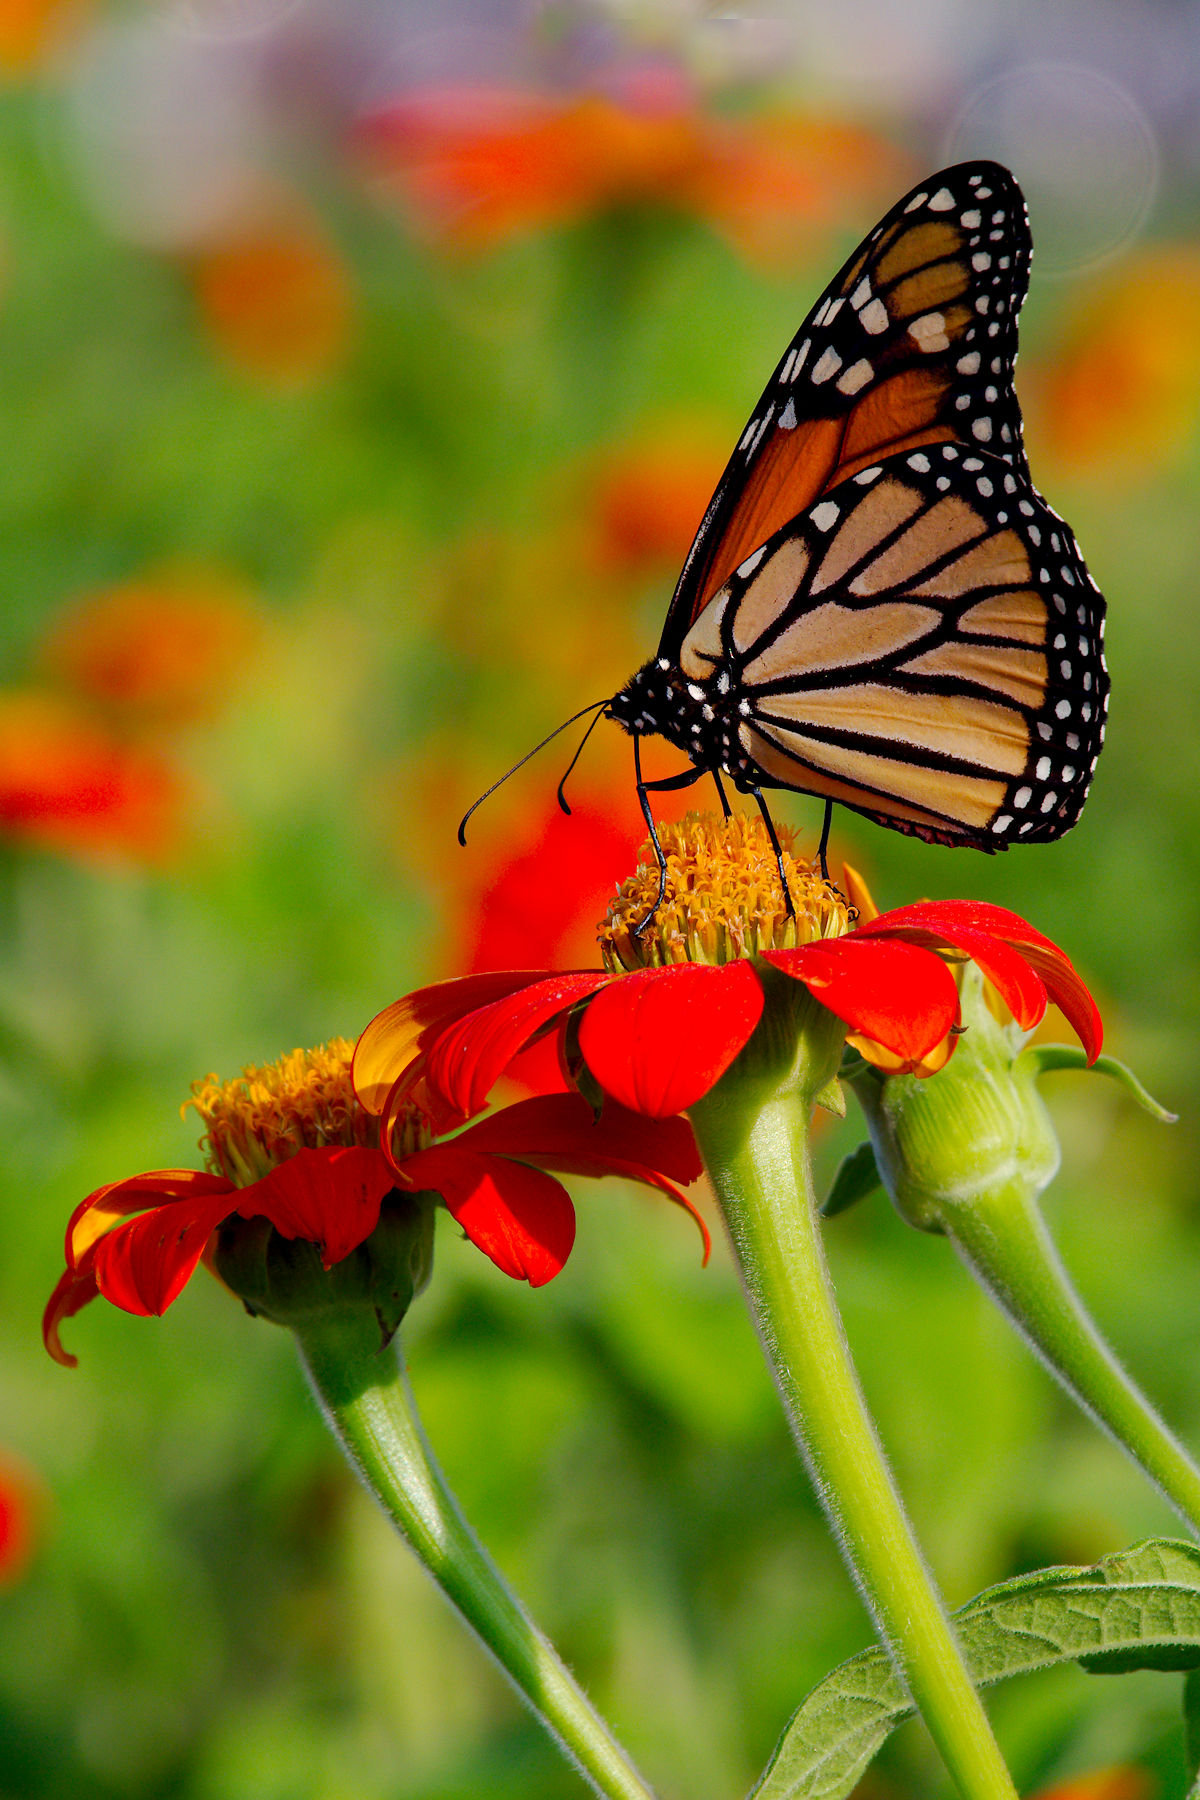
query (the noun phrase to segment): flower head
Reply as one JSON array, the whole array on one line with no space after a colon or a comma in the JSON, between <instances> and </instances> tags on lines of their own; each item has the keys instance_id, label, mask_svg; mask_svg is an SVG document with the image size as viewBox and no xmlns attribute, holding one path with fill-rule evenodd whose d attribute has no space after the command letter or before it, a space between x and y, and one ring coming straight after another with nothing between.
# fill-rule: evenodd
<instances>
[{"instance_id":1,"label":"flower head","mask_svg":"<svg viewBox=\"0 0 1200 1800\"><path fill-rule=\"evenodd\" d=\"M1052 997L1074 1025L1092 1059L1100 1051L1101 1029L1096 1007L1065 953L1017 915L999 907L972 901L923 902L854 923L850 907L810 864L783 854L794 910L784 907L774 855L760 821L735 818L727 822L695 815L660 831L667 858L667 893L650 926L641 931L658 883L647 845L641 866L621 890L600 930L605 969L559 972L541 970L479 975L435 984L397 1002L371 1022L355 1052L355 1086L362 1103L388 1121L415 1098L445 1127L476 1112L514 1056L534 1039L553 1032L567 1070L632 1110L660 1119L685 1110L709 1092L744 1048L762 1016L767 965L794 981L851 1033L856 1049L890 1069L929 1074L951 1055L960 998L949 960L973 959L994 984L1023 1029L1036 1024Z\"/></svg>"},{"instance_id":2,"label":"flower head","mask_svg":"<svg viewBox=\"0 0 1200 1800\"><path fill-rule=\"evenodd\" d=\"M574 1215L569 1197L550 1171L596 1176L612 1173L655 1187L696 1216L676 1184L695 1180L700 1163L684 1120L656 1123L607 1107L602 1124L577 1094L542 1095L480 1120L449 1142L437 1143L428 1117L416 1104L392 1110L383 1139L378 1122L355 1098L350 1081L351 1044L339 1038L315 1050L301 1050L221 1084L213 1076L194 1084L191 1105L203 1120L206 1170L158 1170L107 1185L87 1197L71 1216L66 1235L66 1268L47 1306L43 1327L47 1348L58 1361L75 1364L59 1342L60 1324L99 1294L130 1313L161 1315L205 1259L245 1300L250 1309L287 1322L299 1304L312 1308L322 1272L343 1268L338 1303L354 1288L375 1306L386 1341L430 1273L432 1206L439 1197L467 1236L508 1275L541 1286L561 1270L573 1245ZM281 1257L280 1240L308 1250L303 1269ZM356 1274L345 1265L365 1245L368 1264Z\"/></svg>"}]
</instances>

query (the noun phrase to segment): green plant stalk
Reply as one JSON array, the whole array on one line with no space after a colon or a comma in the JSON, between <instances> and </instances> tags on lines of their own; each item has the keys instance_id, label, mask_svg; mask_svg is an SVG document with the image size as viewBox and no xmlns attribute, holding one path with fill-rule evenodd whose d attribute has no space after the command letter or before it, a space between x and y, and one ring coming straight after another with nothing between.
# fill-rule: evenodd
<instances>
[{"instance_id":1,"label":"green plant stalk","mask_svg":"<svg viewBox=\"0 0 1200 1800\"><path fill-rule=\"evenodd\" d=\"M303 1364L327 1419L354 1468L432 1576L483 1642L560 1746L598 1793L614 1800L654 1800L653 1793L550 1644L513 1593L468 1524L431 1451L418 1416L398 1349L381 1351L379 1327L370 1311L355 1317L294 1325Z\"/></svg>"},{"instance_id":2,"label":"green plant stalk","mask_svg":"<svg viewBox=\"0 0 1200 1800\"><path fill-rule=\"evenodd\" d=\"M779 1042L754 1040L742 1060L689 1114L726 1222L751 1310L792 1429L847 1561L892 1658L961 1794L969 1800L1016 1800L1016 1791L891 1477L851 1359L823 1252L808 1147L811 1104L829 1076L818 1051L805 1070L805 1026L801 1020L796 1061L786 1070L777 1060Z\"/></svg>"},{"instance_id":3,"label":"green plant stalk","mask_svg":"<svg viewBox=\"0 0 1200 1800\"><path fill-rule=\"evenodd\" d=\"M1044 1222L1036 1195L1019 1175L972 1194L970 1205L947 1206L942 1213L944 1228L967 1265L994 1297L1067 1390L1145 1470L1196 1535L1200 1535L1200 1470L1119 1363L1098 1332L1071 1283Z\"/></svg>"}]
</instances>

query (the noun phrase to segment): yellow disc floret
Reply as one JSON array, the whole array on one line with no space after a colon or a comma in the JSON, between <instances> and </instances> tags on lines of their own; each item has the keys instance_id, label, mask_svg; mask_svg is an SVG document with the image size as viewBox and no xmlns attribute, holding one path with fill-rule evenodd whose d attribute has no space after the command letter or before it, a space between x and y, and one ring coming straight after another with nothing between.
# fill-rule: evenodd
<instances>
[{"instance_id":1,"label":"yellow disc floret","mask_svg":"<svg viewBox=\"0 0 1200 1800\"><path fill-rule=\"evenodd\" d=\"M241 1187L250 1186L301 1149L331 1146L379 1146L379 1121L359 1105L349 1076L354 1044L341 1037L313 1049L297 1049L268 1065L245 1067L239 1077L222 1083L213 1074L193 1084L191 1100L184 1105L198 1111L205 1130L199 1144L208 1169ZM395 1146L400 1155L429 1143L429 1133L416 1113L400 1123Z\"/></svg>"},{"instance_id":2,"label":"yellow disc floret","mask_svg":"<svg viewBox=\"0 0 1200 1800\"><path fill-rule=\"evenodd\" d=\"M658 889L658 866L649 841L641 848L638 868L621 886L597 932L605 966L614 971L685 962L717 964L844 934L853 922L853 911L840 893L822 878L816 866L792 852L794 833L784 825L778 831L794 913L788 911L774 850L761 817L689 813L680 823L659 825L659 836L667 862L666 894L643 933L635 930L651 912Z\"/></svg>"}]
</instances>

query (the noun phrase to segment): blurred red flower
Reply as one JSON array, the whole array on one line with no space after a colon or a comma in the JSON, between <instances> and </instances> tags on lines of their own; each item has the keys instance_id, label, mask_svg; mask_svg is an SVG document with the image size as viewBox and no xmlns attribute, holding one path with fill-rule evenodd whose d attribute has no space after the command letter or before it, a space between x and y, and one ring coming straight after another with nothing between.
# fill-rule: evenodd
<instances>
[{"instance_id":1,"label":"blurred red flower","mask_svg":"<svg viewBox=\"0 0 1200 1800\"><path fill-rule=\"evenodd\" d=\"M129 722L183 724L214 715L262 634L262 622L235 581L215 571L163 570L86 594L59 613L41 642L40 661L45 671Z\"/></svg>"},{"instance_id":2,"label":"blurred red flower","mask_svg":"<svg viewBox=\"0 0 1200 1800\"><path fill-rule=\"evenodd\" d=\"M763 1011L763 992L755 960L743 957L717 965L687 961L626 971L531 971L469 976L432 985L397 1001L368 1025L354 1053L354 1083L360 1101L385 1120L416 1098L444 1129L477 1111L514 1057L535 1038L553 1030L565 1063L569 1022L584 1063L601 1090L627 1108L657 1119L683 1112L712 1088L747 1043ZM964 901L922 902L881 915L845 934L763 953L761 959L801 983L849 1028L855 1047L890 1070L929 1074L951 1054L958 1011L958 987L939 950L954 950L975 960L1024 1029L1037 1023L1052 997L1077 1030L1091 1060L1099 1054L1103 1030L1093 1000L1064 952L1017 915L987 903Z\"/></svg>"},{"instance_id":3,"label":"blurred red flower","mask_svg":"<svg viewBox=\"0 0 1200 1800\"><path fill-rule=\"evenodd\" d=\"M665 569L673 576L686 556L724 467L723 440L718 433L673 419L641 434L630 443L596 458L582 485L579 502L592 563L602 574L633 579Z\"/></svg>"},{"instance_id":4,"label":"blurred red flower","mask_svg":"<svg viewBox=\"0 0 1200 1800\"><path fill-rule=\"evenodd\" d=\"M65 699L35 691L0 693L0 830L6 835L74 853L114 853L152 862L169 857L178 848L187 794L181 779L154 753L122 742L96 720Z\"/></svg>"},{"instance_id":5,"label":"blurred red flower","mask_svg":"<svg viewBox=\"0 0 1200 1800\"><path fill-rule=\"evenodd\" d=\"M850 125L816 118L737 120L709 116L676 89L632 105L596 93L554 98L528 91L485 88L449 88L419 93L379 110L362 128L363 146L373 171L400 190L419 225L463 249L482 249L528 229L563 224L618 205L655 202L708 219L750 252L767 253L794 246L796 228L829 227L860 197L896 186L897 154L868 132Z\"/></svg>"},{"instance_id":6,"label":"blurred red flower","mask_svg":"<svg viewBox=\"0 0 1200 1800\"><path fill-rule=\"evenodd\" d=\"M0 1451L0 1590L15 1585L25 1573L36 1547L45 1501L41 1487L29 1466L6 1452Z\"/></svg>"}]
</instances>

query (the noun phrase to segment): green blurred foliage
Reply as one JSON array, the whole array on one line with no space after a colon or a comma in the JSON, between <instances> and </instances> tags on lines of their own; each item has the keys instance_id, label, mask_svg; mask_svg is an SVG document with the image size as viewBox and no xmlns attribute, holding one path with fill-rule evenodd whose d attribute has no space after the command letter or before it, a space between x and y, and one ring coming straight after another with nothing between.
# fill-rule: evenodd
<instances>
[{"instance_id":1,"label":"green blurred foliage","mask_svg":"<svg viewBox=\"0 0 1200 1800\"><path fill-rule=\"evenodd\" d=\"M322 217L353 284L354 334L344 358L315 380L282 387L231 365L205 331L182 262L119 242L94 221L55 131L55 94L34 85L1 97L0 572L3 681L28 681L44 626L77 595L183 557L232 571L257 593L274 635L218 717L171 740L202 793L187 849L159 868L9 843L0 864L0 1133L3 1139L0 1442L35 1470L49 1496L33 1566L0 1597L0 1793L8 1800L518 1800L565 1800L582 1789L356 1488L308 1399L284 1334L248 1319L203 1275L161 1323L96 1306L67 1329L82 1366L70 1375L43 1357L37 1332L70 1208L102 1180L193 1159L196 1130L176 1114L193 1078L359 1028L396 993L455 967L446 928L451 813L429 815L434 746L461 739L455 799L593 694L555 689L544 645L575 605L573 590L530 593L522 616L497 626L486 581L464 595L453 557L478 538L509 558L556 530L562 472L672 410L714 418L732 443L765 372L862 217L800 267L754 269L697 219L646 210L532 233L473 258L425 247L348 181L326 180ZM433 1441L476 1526L664 1794L723 1800L747 1788L805 1689L870 1635L783 1426L723 1248L705 1271L683 1217L619 1187L580 1185L580 1242L550 1290L518 1290L445 1227L433 1286L404 1329L413 1380ZM1061 1076L1053 1096L1066 1156L1049 1208L1067 1262L1104 1327L1186 1440L1200 1445L1194 1042L1200 814L1200 630L1191 596L1200 469L1195 448L1117 489L1056 465L1033 437L1034 470L1072 523L1111 602L1112 732L1083 824L1060 846L988 861L849 826L843 842L886 903L967 892L1013 906L1066 946L1102 997L1110 1041L1184 1121L1156 1127L1105 1084ZM829 1252L862 1376L927 1553L952 1603L1022 1568L1086 1560L1174 1524L1170 1513L1041 1372L941 1243L911 1234L877 1201L828 1224ZM1102 1680L1073 1672L994 1695L993 1712L1024 1791L1074 1769L1136 1759L1160 1774L1164 1800L1184 1793L1175 1679ZM864 1790L879 1799L945 1791L919 1728L903 1728ZM671 571L609 595L615 639L651 646ZM1027 362L1051 361L1070 286L1035 287L1026 318ZM853 1118L820 1140L824 1179L858 1138ZM542 761L516 792L549 795L558 766ZM783 800L780 814L812 827L815 806ZM605 613L587 623L603 665Z\"/></svg>"}]
</instances>

